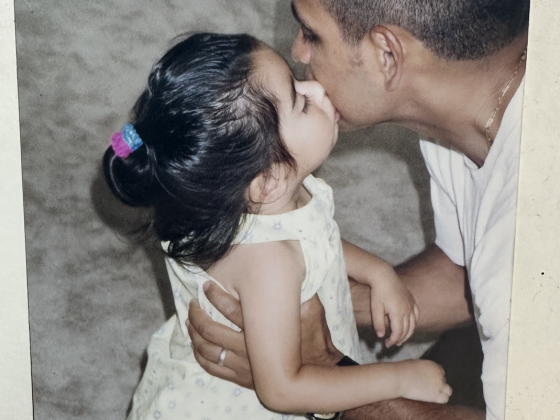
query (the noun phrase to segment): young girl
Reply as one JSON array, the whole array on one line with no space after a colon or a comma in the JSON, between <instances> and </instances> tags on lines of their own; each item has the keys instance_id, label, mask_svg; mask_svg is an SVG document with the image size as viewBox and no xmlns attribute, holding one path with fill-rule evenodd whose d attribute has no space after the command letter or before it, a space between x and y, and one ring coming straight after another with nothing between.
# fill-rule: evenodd
<instances>
[{"instance_id":1,"label":"young girl","mask_svg":"<svg viewBox=\"0 0 560 420\"><path fill-rule=\"evenodd\" d=\"M402 344L413 332L417 314L416 304L387 262L372 256L374 269L367 278L358 267L345 266L339 232L333 217L332 189L310 174L327 158L338 137L338 115L319 83L295 81L286 63L270 48L248 35L197 34L174 46L153 68L147 88L136 103L134 123L115 134L103 160L107 181L116 196L129 205L153 208L152 226L163 244L177 312L153 337L148 348L149 358L145 373L134 395L129 419L289 419L293 416L278 413L335 412L397 397L445 403L451 392L440 366L425 360L340 367L301 365L299 314L301 304L317 293L324 307L333 343L343 353L360 362L357 336L346 273L372 287L372 302L382 302L393 332L387 344ZM189 302L196 298L213 319L236 328L209 304L201 285L210 279L241 302L247 349L256 392L208 375L195 361L185 324Z\"/></svg>"}]
</instances>

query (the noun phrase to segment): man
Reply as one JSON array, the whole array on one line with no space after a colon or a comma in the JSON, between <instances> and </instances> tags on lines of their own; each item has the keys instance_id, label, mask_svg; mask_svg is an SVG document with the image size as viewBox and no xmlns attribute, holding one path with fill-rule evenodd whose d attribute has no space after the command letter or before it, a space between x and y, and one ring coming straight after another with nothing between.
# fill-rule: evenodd
<instances>
[{"instance_id":1,"label":"man","mask_svg":"<svg viewBox=\"0 0 560 420\"><path fill-rule=\"evenodd\" d=\"M484 354L482 379L487 413L461 406L442 406L400 399L376 404L346 412L346 418L368 420L381 419L504 419L505 389L518 172L523 80L526 53L529 0L368 0L292 0L294 15L301 27L293 47L293 58L307 65L308 75L322 83L341 116L341 128L355 129L385 122L399 123L421 133L421 149L431 176L431 191L436 230L436 244L397 269L420 307L419 331L442 331L471 322L468 297L471 292L474 311ZM191 306L189 330L199 362L213 374L251 387L251 378L242 335L210 322L195 304ZM329 340L324 321L317 329L321 310L316 300L301 308L304 337L303 357L309 363L335 364L341 357ZM356 321L362 326L372 326L368 291L351 281ZM242 325L238 304L211 285L206 293L218 309ZM350 244L344 243L345 258L356 258L367 269L368 253Z\"/></svg>"}]
</instances>

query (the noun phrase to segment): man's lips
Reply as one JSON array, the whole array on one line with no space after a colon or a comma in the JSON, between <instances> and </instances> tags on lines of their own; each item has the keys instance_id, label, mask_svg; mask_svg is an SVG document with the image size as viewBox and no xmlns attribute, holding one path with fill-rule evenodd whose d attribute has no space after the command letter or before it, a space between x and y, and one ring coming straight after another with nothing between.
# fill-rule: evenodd
<instances>
[{"instance_id":1,"label":"man's lips","mask_svg":"<svg viewBox=\"0 0 560 420\"><path fill-rule=\"evenodd\" d=\"M316 81L316 80L309 66L306 66L305 71L305 77L307 81ZM335 123L338 123L341 117L341 116L337 109L335 107Z\"/></svg>"}]
</instances>

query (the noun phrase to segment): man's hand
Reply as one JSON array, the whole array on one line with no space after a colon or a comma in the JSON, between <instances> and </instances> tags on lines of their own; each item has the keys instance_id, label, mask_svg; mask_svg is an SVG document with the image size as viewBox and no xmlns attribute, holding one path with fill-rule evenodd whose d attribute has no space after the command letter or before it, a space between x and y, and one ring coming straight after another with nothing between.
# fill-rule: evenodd
<instances>
[{"instance_id":1,"label":"man's hand","mask_svg":"<svg viewBox=\"0 0 560 420\"><path fill-rule=\"evenodd\" d=\"M304 303L301 307L300 317L301 321L302 347L302 364L311 364L327 366L334 366L341 360L344 355L338 351L332 342L325 316L324 309L317 295L314 295L312 299Z\"/></svg>"},{"instance_id":2,"label":"man's hand","mask_svg":"<svg viewBox=\"0 0 560 420\"><path fill-rule=\"evenodd\" d=\"M243 331L237 332L222 324L213 321L200 306L196 299L190 302L187 326L192 343L194 355L197 361L209 374L238 384L244 387L253 389L253 380L247 355ZM238 301L210 281L205 293L214 306L228 319L238 327L243 328L243 323L241 313L241 307ZM223 366L218 366L218 359L223 348L227 350L226 356L223 362Z\"/></svg>"},{"instance_id":3,"label":"man's hand","mask_svg":"<svg viewBox=\"0 0 560 420\"><path fill-rule=\"evenodd\" d=\"M243 332L237 332L223 325L212 320L200 307L197 301L193 300L190 305L187 326L192 342L195 357L198 363L211 375L233 382L250 389L254 388L250 365L247 355L245 341ZM312 299L301 306L302 351L302 363L333 366L344 356L332 344L325 317L324 310L316 294ZM242 329L243 323L240 304L236 299L222 290L212 282L207 282L205 286L205 294L214 307L233 323ZM223 348L227 350L223 366L218 366L218 359Z\"/></svg>"}]
</instances>

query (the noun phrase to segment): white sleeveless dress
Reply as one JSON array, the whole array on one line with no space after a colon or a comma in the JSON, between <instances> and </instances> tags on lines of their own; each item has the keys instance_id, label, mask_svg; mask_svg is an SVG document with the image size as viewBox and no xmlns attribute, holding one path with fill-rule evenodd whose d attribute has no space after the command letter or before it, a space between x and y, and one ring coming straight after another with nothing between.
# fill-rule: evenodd
<instances>
[{"instance_id":1,"label":"white sleeveless dress","mask_svg":"<svg viewBox=\"0 0 560 420\"><path fill-rule=\"evenodd\" d=\"M148 362L142 379L134 394L132 407L128 420L176 420L181 419L204 420L276 420L303 419L303 415L274 413L260 404L255 392L207 374L197 363L193 355L185 324L190 300L196 298L212 319L239 331L237 327L230 322L209 303L202 290L203 283L209 280L218 283L201 269L188 269L173 259L168 258L166 262L174 296L177 314L168 320L153 336L148 347ZM357 361L362 362L338 226L333 218L334 208L331 188L323 181L310 175L303 184L313 197L305 207L280 215L249 215L233 243L259 243L288 240L299 240L306 265L306 275L301 292L301 303L305 302L317 293L325 309L327 323L331 334L333 343L341 352Z\"/></svg>"}]
</instances>

